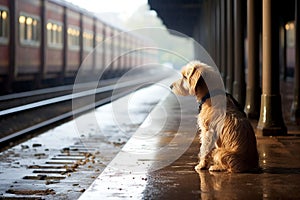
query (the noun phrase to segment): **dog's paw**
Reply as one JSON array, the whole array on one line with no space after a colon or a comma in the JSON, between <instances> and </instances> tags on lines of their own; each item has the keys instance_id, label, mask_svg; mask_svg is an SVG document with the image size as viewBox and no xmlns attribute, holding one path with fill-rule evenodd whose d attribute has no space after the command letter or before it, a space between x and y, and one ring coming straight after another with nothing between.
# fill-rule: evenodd
<instances>
[{"instance_id":1,"label":"dog's paw","mask_svg":"<svg viewBox=\"0 0 300 200\"><path fill-rule=\"evenodd\" d=\"M195 165L195 170L198 171L208 169L207 163L206 160L201 160L199 164L196 166Z\"/></svg>"},{"instance_id":2,"label":"dog's paw","mask_svg":"<svg viewBox=\"0 0 300 200\"><path fill-rule=\"evenodd\" d=\"M210 165L209 171L214 172L220 172L225 171L227 170L217 165L212 165L211 167Z\"/></svg>"},{"instance_id":3,"label":"dog's paw","mask_svg":"<svg viewBox=\"0 0 300 200\"><path fill-rule=\"evenodd\" d=\"M207 169L206 167L199 166L201 165L199 163L196 167L195 165L195 169L194 167L195 171L199 171Z\"/></svg>"}]
</instances>

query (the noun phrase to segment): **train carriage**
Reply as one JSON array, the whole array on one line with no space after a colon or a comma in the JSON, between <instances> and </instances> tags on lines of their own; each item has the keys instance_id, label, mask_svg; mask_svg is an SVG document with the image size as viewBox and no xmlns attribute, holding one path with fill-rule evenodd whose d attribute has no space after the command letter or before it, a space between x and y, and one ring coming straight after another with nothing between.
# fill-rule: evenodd
<instances>
[{"instance_id":1,"label":"train carriage","mask_svg":"<svg viewBox=\"0 0 300 200\"><path fill-rule=\"evenodd\" d=\"M81 37L80 18L81 14L73 10L67 8L66 12L67 20L66 19L67 25L66 23L67 35L67 40L68 40L66 45L68 50L66 55L67 59L65 76L74 76L80 65L81 61L81 57L80 53L81 49L80 50Z\"/></svg>"},{"instance_id":2,"label":"train carriage","mask_svg":"<svg viewBox=\"0 0 300 200\"><path fill-rule=\"evenodd\" d=\"M64 71L64 51L63 46L64 48L64 36L65 32L64 19L64 8L61 6L47 0L45 5L46 11L45 15L46 19L45 23L46 29L46 40L45 44L46 58L44 70L44 74L45 78L59 77Z\"/></svg>"},{"instance_id":3,"label":"train carriage","mask_svg":"<svg viewBox=\"0 0 300 200\"><path fill-rule=\"evenodd\" d=\"M126 63L126 54L125 56L126 51L125 46L126 40L126 36L125 32L122 32L120 35L120 43L119 48L120 52L119 65L119 69L121 73L124 72L125 67Z\"/></svg>"},{"instance_id":4,"label":"train carriage","mask_svg":"<svg viewBox=\"0 0 300 200\"><path fill-rule=\"evenodd\" d=\"M95 50L94 52L96 57L95 60L95 70L98 70L103 69L104 61L104 38L105 40L104 24L102 22L98 21L96 21L96 32L95 37L96 43Z\"/></svg>"},{"instance_id":5,"label":"train carriage","mask_svg":"<svg viewBox=\"0 0 300 200\"><path fill-rule=\"evenodd\" d=\"M110 26L106 25L105 28L105 42L104 40L105 46L105 66L103 67L109 67L107 66L111 65L112 57L113 56L112 53L112 28Z\"/></svg>"},{"instance_id":6,"label":"train carriage","mask_svg":"<svg viewBox=\"0 0 300 200\"><path fill-rule=\"evenodd\" d=\"M136 49L135 40L131 34L130 36L129 43L130 55L129 53L130 57L130 63L129 68L133 68L131 67L135 66L136 62L135 61Z\"/></svg>"},{"instance_id":7,"label":"train carriage","mask_svg":"<svg viewBox=\"0 0 300 200\"><path fill-rule=\"evenodd\" d=\"M82 21L81 25L82 31L82 59L81 57L82 60L81 64L83 68L86 73L93 71L94 65L94 54L92 54L93 51L95 46L94 35L94 20L92 16L81 15L82 19Z\"/></svg>"},{"instance_id":8,"label":"train carriage","mask_svg":"<svg viewBox=\"0 0 300 200\"><path fill-rule=\"evenodd\" d=\"M10 36L9 31L9 26L10 14L9 9L8 0L0 0L0 53L0 76L1 76L3 80L5 77L9 72L9 56L10 56L9 42L10 38L8 37Z\"/></svg>"},{"instance_id":9,"label":"train carriage","mask_svg":"<svg viewBox=\"0 0 300 200\"><path fill-rule=\"evenodd\" d=\"M129 33L126 38L126 45L125 43L126 49L126 53L127 51L126 55L126 59L127 61L126 66L126 70L128 70L130 68L131 64L131 54L132 56L131 47L131 36Z\"/></svg>"},{"instance_id":10,"label":"train carriage","mask_svg":"<svg viewBox=\"0 0 300 200\"><path fill-rule=\"evenodd\" d=\"M27 79L38 74L40 72L41 60L41 14L41 1L31 0L25 0L21 1L15 1L15 11L18 18L18 25L17 29L18 34L16 34L18 38L16 42L15 55L15 76L20 79Z\"/></svg>"},{"instance_id":11,"label":"train carriage","mask_svg":"<svg viewBox=\"0 0 300 200\"><path fill-rule=\"evenodd\" d=\"M140 41L138 43L140 51L139 49L138 54L138 65L143 65L143 53L145 50L144 51L145 43Z\"/></svg>"},{"instance_id":12,"label":"train carriage","mask_svg":"<svg viewBox=\"0 0 300 200\"><path fill-rule=\"evenodd\" d=\"M118 72L120 68L120 39L119 30L117 29L115 29L113 35L113 64L112 68L116 75L117 73L118 75Z\"/></svg>"},{"instance_id":13,"label":"train carriage","mask_svg":"<svg viewBox=\"0 0 300 200\"><path fill-rule=\"evenodd\" d=\"M115 64L116 66L115 58L116 54L115 50L115 46L117 42L115 38L115 32L114 27L110 26L110 33L109 35L110 39L109 39L111 42L111 46L110 48L111 50L109 64L110 62L109 69L110 73L113 77L115 74Z\"/></svg>"},{"instance_id":14,"label":"train carriage","mask_svg":"<svg viewBox=\"0 0 300 200\"><path fill-rule=\"evenodd\" d=\"M141 56L134 52L130 52L140 43L141 38L129 33L121 33L122 30L102 21L102 20L93 14L72 4L62 0L0 0L0 82L3 86L0 91L1 94L6 93L64 84L74 80L77 72L81 64L87 76L94 74L100 69L106 69L106 73L104 77L108 78L118 76L135 65L141 62L141 60L137 61L137 56Z\"/></svg>"}]
</instances>

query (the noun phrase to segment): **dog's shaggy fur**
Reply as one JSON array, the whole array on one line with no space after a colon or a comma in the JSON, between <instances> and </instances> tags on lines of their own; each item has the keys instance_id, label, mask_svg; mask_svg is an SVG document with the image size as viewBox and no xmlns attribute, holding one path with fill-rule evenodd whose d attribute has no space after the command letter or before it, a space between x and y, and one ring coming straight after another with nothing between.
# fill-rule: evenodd
<instances>
[{"instance_id":1,"label":"dog's shaggy fur","mask_svg":"<svg viewBox=\"0 0 300 200\"><path fill-rule=\"evenodd\" d=\"M192 61L182 68L182 78L172 84L172 90L175 94L182 95L195 95L201 109L197 119L200 135L200 142L201 144L199 156L200 162L195 168L197 170L204 169L208 169L211 171L218 171L241 172L250 171L258 168L258 154L255 133L250 123L242 109L239 106L236 100L230 95L225 94L222 80L217 70L216 69L198 61Z\"/></svg>"}]
</instances>

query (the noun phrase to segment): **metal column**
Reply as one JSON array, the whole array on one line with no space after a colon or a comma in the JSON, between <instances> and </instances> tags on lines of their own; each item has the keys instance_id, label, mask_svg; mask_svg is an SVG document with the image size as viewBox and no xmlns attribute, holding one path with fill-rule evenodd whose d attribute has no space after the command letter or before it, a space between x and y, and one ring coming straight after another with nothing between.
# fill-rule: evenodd
<instances>
[{"instance_id":1,"label":"metal column","mask_svg":"<svg viewBox=\"0 0 300 200\"><path fill-rule=\"evenodd\" d=\"M233 68L234 60L233 56L234 50L234 40L233 35L234 37L233 24L233 0L227 0L227 71L226 84L226 88L229 93L232 93L232 89L233 75L234 73Z\"/></svg>"},{"instance_id":2,"label":"metal column","mask_svg":"<svg viewBox=\"0 0 300 200\"><path fill-rule=\"evenodd\" d=\"M215 28L216 26L215 30L216 34L215 32L216 37L215 44L215 50L216 48L215 52L216 56L215 62L216 60L216 65L217 65L220 71L221 71L220 60L220 52L221 50L220 45L221 47L220 42L220 33L221 35L220 30L220 4L219 0L216 0L215 3Z\"/></svg>"},{"instance_id":3,"label":"metal column","mask_svg":"<svg viewBox=\"0 0 300 200\"><path fill-rule=\"evenodd\" d=\"M233 91L233 95L242 106L243 108L245 104L245 68L244 43L244 37L243 16L244 15L243 10L244 8L243 1L239 0L234 0L234 74Z\"/></svg>"},{"instance_id":4,"label":"metal column","mask_svg":"<svg viewBox=\"0 0 300 200\"><path fill-rule=\"evenodd\" d=\"M284 135L287 131L282 117L281 100L279 85L279 26L279 22L277 10L279 6L275 4L279 2L272 0L263 0L263 28L262 32L263 52L263 61L262 84L262 89L260 115L258 126L257 128L258 134L261 134L265 136L270 135Z\"/></svg>"},{"instance_id":5,"label":"metal column","mask_svg":"<svg viewBox=\"0 0 300 200\"><path fill-rule=\"evenodd\" d=\"M300 10L300 5L299 0L297 1L295 1L295 62L294 81L294 99L292 105L292 111L291 116L292 120L296 121L298 125L299 123L300 125L300 85L299 87L300 81L300 57L299 59L300 53Z\"/></svg>"},{"instance_id":6,"label":"metal column","mask_svg":"<svg viewBox=\"0 0 300 200\"><path fill-rule=\"evenodd\" d=\"M282 73L282 78L285 82L287 78L287 32L285 28L285 21L283 20L281 21L280 32L280 62Z\"/></svg>"},{"instance_id":7,"label":"metal column","mask_svg":"<svg viewBox=\"0 0 300 200\"><path fill-rule=\"evenodd\" d=\"M260 6L258 0L247 0L247 27L248 49L248 56L247 63L248 65L247 84L246 101L245 110L249 118L259 119L260 99L261 91L260 87L259 60L259 54L260 50L259 45L259 18L257 14L258 13L257 9L260 10Z\"/></svg>"},{"instance_id":8,"label":"metal column","mask_svg":"<svg viewBox=\"0 0 300 200\"><path fill-rule=\"evenodd\" d=\"M220 0L221 8L221 15L220 13L221 19L221 67L221 71L222 77L224 81L226 80L227 68L227 37L226 16L226 3L224 0Z\"/></svg>"}]
</instances>

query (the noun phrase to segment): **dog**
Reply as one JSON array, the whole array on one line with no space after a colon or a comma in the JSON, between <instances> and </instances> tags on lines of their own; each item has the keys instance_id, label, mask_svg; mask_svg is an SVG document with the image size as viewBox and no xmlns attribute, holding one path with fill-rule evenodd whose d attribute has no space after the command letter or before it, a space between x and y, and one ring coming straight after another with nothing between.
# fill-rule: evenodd
<instances>
[{"instance_id":1,"label":"dog","mask_svg":"<svg viewBox=\"0 0 300 200\"><path fill-rule=\"evenodd\" d=\"M236 100L230 95L225 93L223 82L221 77L217 69L199 61L192 61L183 67L181 72L182 77L171 85L172 90L175 94L184 96L191 95L195 96L199 104L199 113L197 119L198 129L200 133L200 144L199 163L195 168L196 171L207 169L211 171L246 172L258 169L259 156L258 155L255 133L251 124L243 110Z\"/></svg>"}]
</instances>

